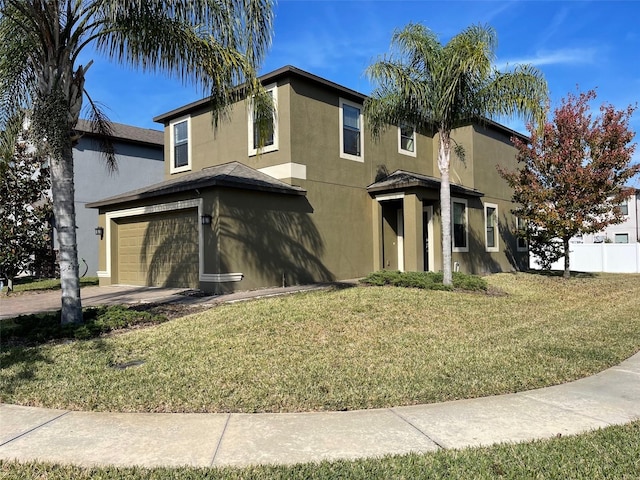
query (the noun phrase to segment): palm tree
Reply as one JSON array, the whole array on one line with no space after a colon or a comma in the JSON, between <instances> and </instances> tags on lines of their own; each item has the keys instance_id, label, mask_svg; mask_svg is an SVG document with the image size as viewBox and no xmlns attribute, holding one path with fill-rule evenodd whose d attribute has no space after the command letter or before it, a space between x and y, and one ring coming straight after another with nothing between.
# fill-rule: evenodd
<instances>
[{"instance_id":1,"label":"palm tree","mask_svg":"<svg viewBox=\"0 0 640 480\"><path fill-rule=\"evenodd\" d=\"M388 126L404 124L414 125L416 129L437 132L439 138L438 165L441 176L440 200L441 206L444 284L451 284L451 214L449 172L453 129L488 117L518 115L542 125L547 94L546 82L538 70L528 65L518 66L507 72L500 72L494 68L496 33L491 27L478 25L469 27L451 39L446 45L442 45L435 34L420 24L409 24L404 29L394 32L392 39L392 53L373 63L365 73L376 87L364 105L371 133L377 138Z\"/></svg>"},{"instance_id":2,"label":"palm tree","mask_svg":"<svg viewBox=\"0 0 640 480\"><path fill-rule=\"evenodd\" d=\"M270 44L272 27L272 0L0 0L0 132L21 112L27 108L32 138L50 160L54 212L60 248L60 272L62 288L62 323L80 323L82 319L78 274L72 148L77 138L74 131L86 97L89 108L88 114L98 132L108 133L110 124L85 91L85 74L92 64L78 65L79 54L88 48L93 48L114 61L150 72L161 72L194 84L210 95L216 124L230 104L245 95L257 95L258 100L266 97L256 78L256 70ZM107 161L114 163L113 150L106 149ZM244 89L234 88L241 84L247 85Z\"/></svg>"}]
</instances>

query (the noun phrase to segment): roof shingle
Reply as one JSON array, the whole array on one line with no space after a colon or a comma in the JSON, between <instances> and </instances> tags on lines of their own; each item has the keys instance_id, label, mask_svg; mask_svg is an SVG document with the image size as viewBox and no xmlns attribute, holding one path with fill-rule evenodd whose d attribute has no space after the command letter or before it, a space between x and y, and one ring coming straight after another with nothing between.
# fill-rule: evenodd
<instances>
[{"instance_id":1,"label":"roof shingle","mask_svg":"<svg viewBox=\"0 0 640 480\"><path fill-rule=\"evenodd\" d=\"M183 175L152 185L87 204L86 208L96 208L120 204L137 200L153 198L166 195L179 193L190 190L211 187L224 187L294 195L305 195L307 191L300 187L290 185L238 162L232 162L225 164L211 167L195 172Z\"/></svg>"}]
</instances>

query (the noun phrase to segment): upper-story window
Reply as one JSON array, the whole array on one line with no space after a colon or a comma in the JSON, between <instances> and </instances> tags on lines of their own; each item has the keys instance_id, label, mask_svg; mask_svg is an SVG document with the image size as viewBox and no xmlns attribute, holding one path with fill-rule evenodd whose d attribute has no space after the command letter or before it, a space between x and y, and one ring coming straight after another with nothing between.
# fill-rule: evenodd
<instances>
[{"instance_id":1,"label":"upper-story window","mask_svg":"<svg viewBox=\"0 0 640 480\"><path fill-rule=\"evenodd\" d=\"M411 156L416 156L416 136L415 127L403 124L398 127L398 149L399 153Z\"/></svg>"},{"instance_id":2,"label":"upper-story window","mask_svg":"<svg viewBox=\"0 0 640 480\"><path fill-rule=\"evenodd\" d=\"M498 205L486 203L485 206L485 224L486 246L486 252L495 252L499 251L498 238Z\"/></svg>"},{"instance_id":3,"label":"upper-story window","mask_svg":"<svg viewBox=\"0 0 640 480\"><path fill-rule=\"evenodd\" d=\"M468 252L468 224L467 201L463 199L452 199L452 210L453 250L455 252Z\"/></svg>"},{"instance_id":4,"label":"upper-story window","mask_svg":"<svg viewBox=\"0 0 640 480\"><path fill-rule=\"evenodd\" d=\"M621 210L622 215L628 216L629 215L628 206L628 202L629 201L625 200L619 204L620 212Z\"/></svg>"},{"instance_id":5,"label":"upper-story window","mask_svg":"<svg viewBox=\"0 0 640 480\"><path fill-rule=\"evenodd\" d=\"M177 173L191 170L191 164L190 117L173 120L169 125L170 133L170 173Z\"/></svg>"},{"instance_id":6,"label":"upper-story window","mask_svg":"<svg viewBox=\"0 0 640 480\"><path fill-rule=\"evenodd\" d=\"M362 106L344 99L340 99L340 157L351 160L363 162L363 140L362 129L363 123Z\"/></svg>"},{"instance_id":7,"label":"upper-story window","mask_svg":"<svg viewBox=\"0 0 640 480\"><path fill-rule=\"evenodd\" d=\"M272 97L274 108L274 113L267 125L261 132L257 121L253 104L250 104L248 130L248 145L249 155L256 155L259 150L261 154L278 150L278 133L277 110L277 84L272 84L265 87L268 94Z\"/></svg>"}]
</instances>

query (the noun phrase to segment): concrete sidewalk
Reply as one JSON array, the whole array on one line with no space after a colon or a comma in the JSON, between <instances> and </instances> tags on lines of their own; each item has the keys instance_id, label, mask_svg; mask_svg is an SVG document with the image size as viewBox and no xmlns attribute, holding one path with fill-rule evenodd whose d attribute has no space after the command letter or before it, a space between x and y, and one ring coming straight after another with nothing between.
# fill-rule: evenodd
<instances>
[{"instance_id":1,"label":"concrete sidewalk","mask_svg":"<svg viewBox=\"0 0 640 480\"><path fill-rule=\"evenodd\" d=\"M141 414L80 412L24 407L0 404L0 459L36 460L83 465L151 466L241 466L257 464L280 464L377 456L513 442L575 434L609 425L626 423L640 418L640 352L618 366L591 377L562 385L521 393L435 404L363 411L287 414Z\"/></svg>"}]
</instances>

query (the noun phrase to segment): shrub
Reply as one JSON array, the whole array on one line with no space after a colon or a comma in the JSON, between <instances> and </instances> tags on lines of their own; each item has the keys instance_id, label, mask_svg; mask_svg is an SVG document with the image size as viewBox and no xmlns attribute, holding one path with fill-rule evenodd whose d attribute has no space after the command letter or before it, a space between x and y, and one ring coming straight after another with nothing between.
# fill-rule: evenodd
<instances>
[{"instance_id":1,"label":"shrub","mask_svg":"<svg viewBox=\"0 0 640 480\"><path fill-rule=\"evenodd\" d=\"M379 286L385 286L387 285L410 288L418 288L432 290L448 290L455 289L475 291L483 291L487 290L487 281L478 276L465 274L457 272L453 273L453 286L443 285L443 276L441 272L403 272L382 270L384 271L373 272L360 281L368 285Z\"/></svg>"},{"instance_id":2,"label":"shrub","mask_svg":"<svg viewBox=\"0 0 640 480\"><path fill-rule=\"evenodd\" d=\"M454 272L452 280L454 288L458 289L474 291L486 291L488 287L487 283L485 279L476 275L465 274L458 272Z\"/></svg>"}]
</instances>

